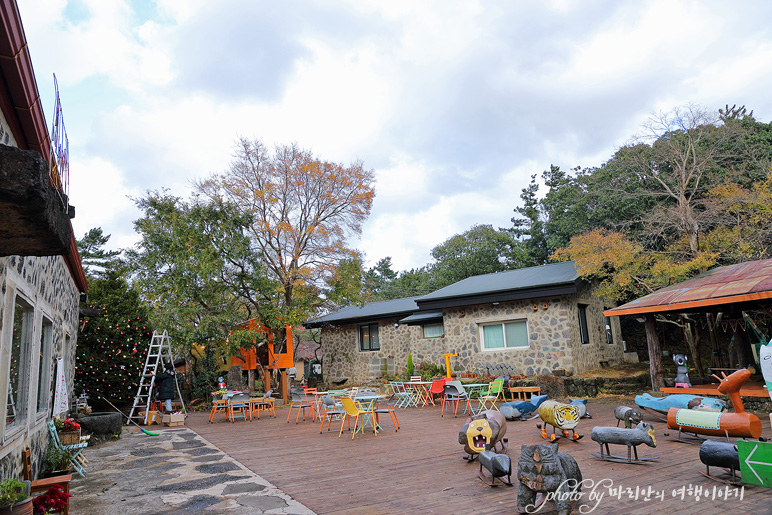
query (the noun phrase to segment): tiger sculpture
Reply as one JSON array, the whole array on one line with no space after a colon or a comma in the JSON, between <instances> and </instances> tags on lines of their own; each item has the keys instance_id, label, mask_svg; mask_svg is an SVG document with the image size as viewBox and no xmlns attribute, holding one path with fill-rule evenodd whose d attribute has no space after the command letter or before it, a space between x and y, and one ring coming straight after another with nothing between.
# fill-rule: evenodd
<instances>
[{"instance_id":1,"label":"tiger sculpture","mask_svg":"<svg viewBox=\"0 0 772 515\"><path fill-rule=\"evenodd\" d=\"M536 426L540 429L542 437L552 442L556 441L560 437L555 434L554 429L560 429L565 437L574 441L581 439L584 435L573 431L577 425L581 417L579 408L574 405L561 403L554 400L546 400L538 407L538 414L544 423L544 428L541 423ZM546 428L547 424L553 426L553 432L551 435L547 433Z\"/></svg>"}]
</instances>

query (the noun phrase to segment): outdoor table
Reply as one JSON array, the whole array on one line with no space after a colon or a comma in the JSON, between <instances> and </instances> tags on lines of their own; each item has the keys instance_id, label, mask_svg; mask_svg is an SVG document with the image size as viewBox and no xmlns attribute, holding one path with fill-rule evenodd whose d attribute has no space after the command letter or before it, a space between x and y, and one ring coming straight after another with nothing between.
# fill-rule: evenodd
<instances>
[{"instance_id":1,"label":"outdoor table","mask_svg":"<svg viewBox=\"0 0 772 515\"><path fill-rule=\"evenodd\" d=\"M389 396L382 394L358 394L352 399L356 402L368 406L363 409L374 410L377 406L378 400L386 398ZM364 433L364 428L368 420L373 424L376 433L382 429L379 423L377 414L367 414L363 416L360 429Z\"/></svg>"},{"instance_id":2,"label":"outdoor table","mask_svg":"<svg viewBox=\"0 0 772 515\"><path fill-rule=\"evenodd\" d=\"M404 382L405 386L410 388L413 393L414 397L414 403L417 407L419 402L421 403L421 406L426 406L430 395L427 387L433 384L429 381L410 381L408 382Z\"/></svg>"},{"instance_id":3,"label":"outdoor table","mask_svg":"<svg viewBox=\"0 0 772 515\"><path fill-rule=\"evenodd\" d=\"M479 397L483 390L483 389L488 387L489 383L474 383L470 384L462 384L469 397L472 398L475 396Z\"/></svg>"}]
</instances>

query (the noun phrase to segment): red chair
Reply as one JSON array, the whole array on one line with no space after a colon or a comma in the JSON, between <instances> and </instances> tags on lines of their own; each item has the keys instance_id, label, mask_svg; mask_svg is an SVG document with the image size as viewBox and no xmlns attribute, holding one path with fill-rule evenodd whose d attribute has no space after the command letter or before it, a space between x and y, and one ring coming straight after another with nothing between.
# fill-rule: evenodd
<instances>
[{"instance_id":1,"label":"red chair","mask_svg":"<svg viewBox=\"0 0 772 515\"><path fill-rule=\"evenodd\" d=\"M440 402L442 401L442 397L444 392L444 385L449 379L445 378L433 380L429 390L429 400L433 406L435 406L434 395L439 395Z\"/></svg>"}]
</instances>

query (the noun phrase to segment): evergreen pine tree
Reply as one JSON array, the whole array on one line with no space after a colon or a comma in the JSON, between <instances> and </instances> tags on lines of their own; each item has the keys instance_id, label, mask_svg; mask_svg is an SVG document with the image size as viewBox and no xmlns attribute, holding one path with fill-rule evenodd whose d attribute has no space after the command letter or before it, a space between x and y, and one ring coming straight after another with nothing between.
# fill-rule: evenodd
<instances>
[{"instance_id":1,"label":"evergreen pine tree","mask_svg":"<svg viewBox=\"0 0 772 515\"><path fill-rule=\"evenodd\" d=\"M89 308L100 310L98 316L85 316L81 323L81 330L78 337L75 379L75 392L77 396L84 390L90 397L91 406L106 407L97 397L102 396L116 404L129 405L135 397L153 331L149 324L147 307L142 304L138 291L130 286L115 270L107 269L101 278L89 280Z\"/></svg>"}]
</instances>

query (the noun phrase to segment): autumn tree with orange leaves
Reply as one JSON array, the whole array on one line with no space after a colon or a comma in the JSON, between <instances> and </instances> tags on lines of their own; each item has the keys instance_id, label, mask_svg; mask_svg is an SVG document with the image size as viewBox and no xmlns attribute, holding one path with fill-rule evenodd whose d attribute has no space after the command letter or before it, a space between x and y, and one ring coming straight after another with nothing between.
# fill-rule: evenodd
<instances>
[{"instance_id":1,"label":"autumn tree with orange leaves","mask_svg":"<svg viewBox=\"0 0 772 515\"><path fill-rule=\"evenodd\" d=\"M252 220L246 230L252 244L259 252L264 265L279 285L284 311L291 310L299 293L306 296L335 271L337 262L357 255L347 244L349 238L361 232L361 225L369 215L374 197L374 173L364 168L360 161L347 166L319 159L308 150L299 148L296 144L278 145L271 151L260 141L241 138L229 169L197 183L198 192L212 199L219 199L235 206ZM298 321L302 320L302 314L297 313Z\"/></svg>"}]
</instances>

